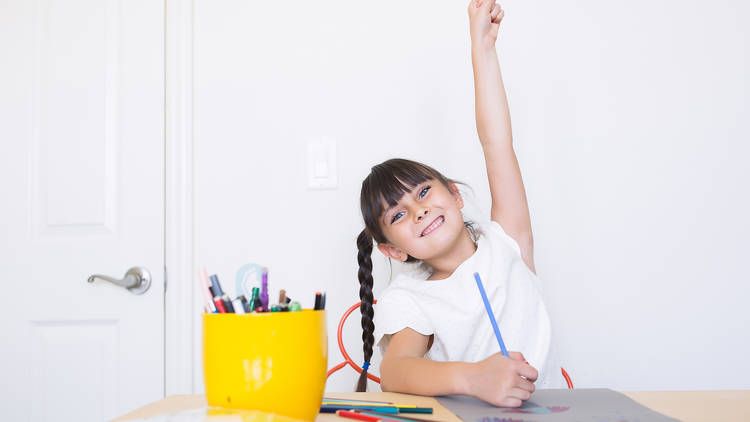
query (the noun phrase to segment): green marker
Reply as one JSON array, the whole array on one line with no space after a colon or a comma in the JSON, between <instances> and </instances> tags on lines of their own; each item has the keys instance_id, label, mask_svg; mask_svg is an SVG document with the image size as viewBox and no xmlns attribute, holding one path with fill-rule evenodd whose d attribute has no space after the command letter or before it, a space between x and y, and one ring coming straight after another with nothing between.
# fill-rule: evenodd
<instances>
[{"instance_id":1,"label":"green marker","mask_svg":"<svg viewBox=\"0 0 750 422\"><path fill-rule=\"evenodd\" d=\"M252 288L251 298L249 302L251 310L251 312L255 312L256 307L257 308L256 304L259 300L259 296L260 290L257 286Z\"/></svg>"}]
</instances>

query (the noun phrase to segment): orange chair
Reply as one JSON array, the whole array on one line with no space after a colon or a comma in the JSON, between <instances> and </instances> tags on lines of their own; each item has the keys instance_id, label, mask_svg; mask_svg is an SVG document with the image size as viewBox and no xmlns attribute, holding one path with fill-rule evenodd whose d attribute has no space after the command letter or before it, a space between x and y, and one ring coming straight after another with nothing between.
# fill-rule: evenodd
<instances>
[{"instance_id":1,"label":"orange chair","mask_svg":"<svg viewBox=\"0 0 750 422\"><path fill-rule=\"evenodd\" d=\"M360 307L361 302L358 302L350 307L343 315L339 322L337 332L338 345L342 355L344 357L345 361L333 367L327 372L327 376L329 376L348 364L356 371L361 374L362 368L355 363L350 357L345 348L343 343L342 336L343 327L346 320L351 313ZM380 384L380 378L368 372L368 378ZM373 304L377 304L377 300L373 300Z\"/></svg>"},{"instance_id":2,"label":"orange chair","mask_svg":"<svg viewBox=\"0 0 750 422\"><path fill-rule=\"evenodd\" d=\"M342 338L343 329L345 322L349 315L360 307L361 302L358 302L353 305L344 313L339 322L337 330L337 337L339 349L345 361L333 367L327 372L327 376L331 375L348 364L350 366L356 371L361 374L362 368L353 361L345 349ZM561 372L566 382L569 389L573 389L574 387L571 379L565 369L561 367ZM368 378L373 381L380 383L380 378L368 372ZM373 304L377 304L377 300L373 300Z\"/></svg>"}]
</instances>

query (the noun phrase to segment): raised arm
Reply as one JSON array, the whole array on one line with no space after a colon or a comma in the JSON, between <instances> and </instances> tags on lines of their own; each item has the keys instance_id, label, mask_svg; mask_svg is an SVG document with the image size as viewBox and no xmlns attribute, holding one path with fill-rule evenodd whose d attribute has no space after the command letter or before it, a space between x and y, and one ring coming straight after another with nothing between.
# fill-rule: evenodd
<instances>
[{"instance_id":1,"label":"raised arm","mask_svg":"<svg viewBox=\"0 0 750 422\"><path fill-rule=\"evenodd\" d=\"M516 240L520 247L522 257L530 269L535 272L533 253L533 239L528 205L519 166L512 144L512 135L509 110L495 45L500 25L504 12L494 0L471 0L469 7L472 61L474 77L476 125L480 141L484 152L492 200L491 215L492 220L498 222L508 234Z\"/></svg>"}]
</instances>

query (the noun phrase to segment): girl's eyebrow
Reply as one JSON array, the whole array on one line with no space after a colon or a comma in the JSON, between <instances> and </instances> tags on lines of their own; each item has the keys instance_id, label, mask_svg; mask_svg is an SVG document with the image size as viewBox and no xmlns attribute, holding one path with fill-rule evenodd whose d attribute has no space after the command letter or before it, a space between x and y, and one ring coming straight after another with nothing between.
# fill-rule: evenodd
<instances>
[{"instance_id":1,"label":"girl's eyebrow","mask_svg":"<svg viewBox=\"0 0 750 422\"><path fill-rule=\"evenodd\" d=\"M393 206L389 206L385 199L382 199L383 205L384 205L384 209L380 217L383 222L387 222L387 217L389 213L394 208L398 205L397 204Z\"/></svg>"},{"instance_id":2,"label":"girl's eyebrow","mask_svg":"<svg viewBox=\"0 0 750 422\"><path fill-rule=\"evenodd\" d=\"M392 206L386 209L383 213L382 217L383 223L388 223L388 215L397 205L396 206Z\"/></svg>"},{"instance_id":3,"label":"girl's eyebrow","mask_svg":"<svg viewBox=\"0 0 750 422\"><path fill-rule=\"evenodd\" d=\"M388 214L391 212L400 205L399 203L401 202L404 196L406 196L406 192L397 202L396 204L392 206L388 206L384 211L382 215L382 218L384 223L388 223Z\"/></svg>"},{"instance_id":4,"label":"girl's eyebrow","mask_svg":"<svg viewBox=\"0 0 750 422\"><path fill-rule=\"evenodd\" d=\"M384 210L382 214L382 218L383 222L388 223L387 218L389 213L395 208L399 206L398 202L401 202L404 196L414 193L416 191L420 191L421 188L425 187L430 184L430 180L425 180L425 181L416 185L411 189L407 193L406 191L398 201L396 205L389 206Z\"/></svg>"}]
</instances>

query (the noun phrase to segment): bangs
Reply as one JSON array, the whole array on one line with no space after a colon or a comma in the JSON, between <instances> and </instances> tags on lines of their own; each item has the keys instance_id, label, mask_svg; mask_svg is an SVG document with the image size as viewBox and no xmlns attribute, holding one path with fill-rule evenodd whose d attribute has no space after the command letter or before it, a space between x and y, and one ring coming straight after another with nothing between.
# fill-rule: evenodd
<instances>
[{"instance_id":1,"label":"bangs","mask_svg":"<svg viewBox=\"0 0 750 422\"><path fill-rule=\"evenodd\" d=\"M384 201L389 207L395 206L405 193L409 193L418 185L430 179L435 179L447 184L442 175L432 168L409 160L393 159L373 167L371 173L365 180L362 187L361 204L363 216L370 216L373 220L365 223L376 224L386 209L383 205Z\"/></svg>"}]
</instances>

